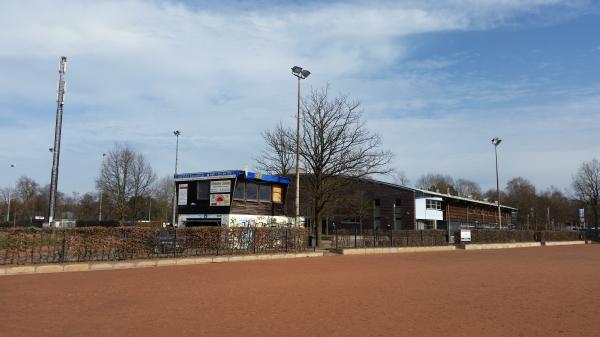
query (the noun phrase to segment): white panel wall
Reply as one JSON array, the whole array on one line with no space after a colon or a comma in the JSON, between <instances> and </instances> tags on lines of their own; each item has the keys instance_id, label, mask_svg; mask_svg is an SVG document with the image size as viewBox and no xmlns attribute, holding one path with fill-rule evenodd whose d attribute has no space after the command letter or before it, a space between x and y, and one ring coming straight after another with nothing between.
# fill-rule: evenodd
<instances>
[{"instance_id":1,"label":"white panel wall","mask_svg":"<svg viewBox=\"0 0 600 337\"><path fill-rule=\"evenodd\" d=\"M426 209L426 200L435 200L442 201L442 198L436 197L430 198L417 198L415 201L415 212L417 220L443 220L443 211L439 210L430 210Z\"/></svg>"}]
</instances>

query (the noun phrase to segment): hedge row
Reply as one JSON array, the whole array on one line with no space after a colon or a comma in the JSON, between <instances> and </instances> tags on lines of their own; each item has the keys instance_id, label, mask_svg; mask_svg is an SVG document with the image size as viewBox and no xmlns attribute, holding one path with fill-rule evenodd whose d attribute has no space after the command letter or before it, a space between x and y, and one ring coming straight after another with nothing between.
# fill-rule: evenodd
<instances>
[{"instance_id":1,"label":"hedge row","mask_svg":"<svg viewBox=\"0 0 600 337\"><path fill-rule=\"evenodd\" d=\"M432 246L447 245L447 233L443 230L379 230L375 231L371 230L356 231L352 230L340 229L332 237L332 246L338 248L353 248L376 247L403 247L426 246Z\"/></svg>"},{"instance_id":2,"label":"hedge row","mask_svg":"<svg viewBox=\"0 0 600 337\"><path fill-rule=\"evenodd\" d=\"M482 229L478 229L474 230L471 230L471 243L499 243L522 242L569 241L583 240L584 236L582 232L566 231L544 231L522 230L504 230ZM454 237L456 243L460 242L460 231L454 231Z\"/></svg>"},{"instance_id":3,"label":"hedge row","mask_svg":"<svg viewBox=\"0 0 600 337\"><path fill-rule=\"evenodd\" d=\"M35 228L19 228L0 231L0 264L26 264L139 259L144 258L247 254L291 252L305 250L307 246L307 230L303 228L232 228L212 227L190 228L167 228L159 229L143 227L90 227L88 228L43 229Z\"/></svg>"}]
</instances>

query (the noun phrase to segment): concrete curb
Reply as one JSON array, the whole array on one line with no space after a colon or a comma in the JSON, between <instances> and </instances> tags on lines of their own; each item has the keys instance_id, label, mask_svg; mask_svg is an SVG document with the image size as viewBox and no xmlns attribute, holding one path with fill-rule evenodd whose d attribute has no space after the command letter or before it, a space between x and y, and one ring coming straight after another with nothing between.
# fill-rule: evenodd
<instances>
[{"instance_id":1,"label":"concrete curb","mask_svg":"<svg viewBox=\"0 0 600 337\"><path fill-rule=\"evenodd\" d=\"M581 241L577 240L579 241L551 241L543 242L542 245L547 246L553 246L572 245L577 245L586 244L586 241L582 240Z\"/></svg>"},{"instance_id":2,"label":"concrete curb","mask_svg":"<svg viewBox=\"0 0 600 337\"><path fill-rule=\"evenodd\" d=\"M131 269L183 265L189 265L213 263L234 262L250 261L284 259L310 257L318 257L323 256L323 252L305 252L303 253L269 254L234 256L196 257L175 258L148 260L138 260L111 262L71 263L63 264L48 264L17 266L0 267L0 276L5 275L41 274L46 273L76 272L83 271L110 270Z\"/></svg>"},{"instance_id":3,"label":"concrete curb","mask_svg":"<svg viewBox=\"0 0 600 337\"><path fill-rule=\"evenodd\" d=\"M338 254L345 255L361 255L376 254L399 253L429 252L444 251L451 251L456 249L456 247L452 245L446 246L436 246L414 247L395 247L373 248L343 248L333 249L332 251Z\"/></svg>"},{"instance_id":4,"label":"concrete curb","mask_svg":"<svg viewBox=\"0 0 600 337\"><path fill-rule=\"evenodd\" d=\"M536 247L540 247L542 243L538 242L516 242L514 243L501 243L479 244L460 244L456 245L458 249L471 250L496 249L517 248Z\"/></svg>"}]
</instances>

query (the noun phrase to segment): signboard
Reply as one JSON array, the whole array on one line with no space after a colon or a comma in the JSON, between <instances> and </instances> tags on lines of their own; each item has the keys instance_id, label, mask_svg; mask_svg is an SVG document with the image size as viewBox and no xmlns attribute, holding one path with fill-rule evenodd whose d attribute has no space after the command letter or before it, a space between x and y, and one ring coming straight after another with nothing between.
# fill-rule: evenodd
<instances>
[{"instance_id":1,"label":"signboard","mask_svg":"<svg viewBox=\"0 0 600 337\"><path fill-rule=\"evenodd\" d=\"M211 194L210 197L210 206L230 206L230 194Z\"/></svg>"},{"instance_id":2,"label":"signboard","mask_svg":"<svg viewBox=\"0 0 600 337\"><path fill-rule=\"evenodd\" d=\"M231 180L213 180L215 181L210 181L210 193L230 193L231 189Z\"/></svg>"},{"instance_id":3,"label":"signboard","mask_svg":"<svg viewBox=\"0 0 600 337\"><path fill-rule=\"evenodd\" d=\"M236 178L243 171L213 171L211 172L185 173L175 175L175 180L181 181L182 180L211 180L215 179Z\"/></svg>"},{"instance_id":4,"label":"signboard","mask_svg":"<svg viewBox=\"0 0 600 337\"><path fill-rule=\"evenodd\" d=\"M585 210L586 209L582 208L580 209L579 210L579 218L581 224L585 223Z\"/></svg>"},{"instance_id":5,"label":"signboard","mask_svg":"<svg viewBox=\"0 0 600 337\"><path fill-rule=\"evenodd\" d=\"M273 186L272 189L272 202L275 203L282 203L282 190L281 186Z\"/></svg>"},{"instance_id":6,"label":"signboard","mask_svg":"<svg viewBox=\"0 0 600 337\"><path fill-rule=\"evenodd\" d=\"M463 242L470 242L471 240L471 230L465 229L461 229L460 232L460 241Z\"/></svg>"},{"instance_id":7,"label":"signboard","mask_svg":"<svg viewBox=\"0 0 600 337\"><path fill-rule=\"evenodd\" d=\"M187 200L188 184L179 184L178 189L178 205L187 205Z\"/></svg>"}]
</instances>

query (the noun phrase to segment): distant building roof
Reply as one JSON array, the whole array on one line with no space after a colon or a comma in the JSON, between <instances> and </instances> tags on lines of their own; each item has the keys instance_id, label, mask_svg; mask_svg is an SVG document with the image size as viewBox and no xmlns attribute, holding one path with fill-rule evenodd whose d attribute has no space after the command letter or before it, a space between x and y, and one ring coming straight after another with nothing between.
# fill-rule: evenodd
<instances>
[{"instance_id":1,"label":"distant building roof","mask_svg":"<svg viewBox=\"0 0 600 337\"><path fill-rule=\"evenodd\" d=\"M286 184L290 183L290 178L264 174L242 170L225 170L223 171L210 171L206 172L184 173L176 174L174 177L176 181L203 180L225 179L238 178L240 177L253 180Z\"/></svg>"},{"instance_id":2,"label":"distant building roof","mask_svg":"<svg viewBox=\"0 0 600 337\"><path fill-rule=\"evenodd\" d=\"M383 184L392 187L405 189L410 190L424 194L435 196L438 196L443 198L459 200L467 202L482 204L484 205L497 207L496 203L479 200L447 194L416 188L395 184L376 180L370 179L366 179L376 183ZM503 205L499 206L506 209L516 210L518 209L509 206Z\"/></svg>"}]
</instances>

